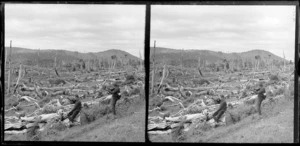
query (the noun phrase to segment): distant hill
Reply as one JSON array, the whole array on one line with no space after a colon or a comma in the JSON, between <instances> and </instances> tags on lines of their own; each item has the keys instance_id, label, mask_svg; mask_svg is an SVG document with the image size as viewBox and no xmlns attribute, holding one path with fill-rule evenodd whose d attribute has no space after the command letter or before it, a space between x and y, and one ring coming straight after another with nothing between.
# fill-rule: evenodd
<instances>
[{"instance_id":1,"label":"distant hill","mask_svg":"<svg viewBox=\"0 0 300 146\"><path fill-rule=\"evenodd\" d=\"M86 60L90 60L95 59L111 61L112 60L111 55L116 55L118 59L122 59L122 61L130 61L128 60L140 61L141 59L135 56L134 56L127 52L121 50L113 49L105 51L94 53L82 53L74 51L60 50L49 50L51 49L45 50L40 50L39 53L39 58L38 56L38 50L34 49L23 48L17 47L13 47L12 50L12 60L15 61L30 61L35 62L39 59L38 58L45 60L50 60L54 61L55 55L58 62L64 61L66 63L81 59ZM9 47L5 47L6 51L6 54L9 49L11 49Z\"/></svg>"},{"instance_id":2,"label":"distant hill","mask_svg":"<svg viewBox=\"0 0 300 146\"><path fill-rule=\"evenodd\" d=\"M253 50L245 52L239 53L224 53L220 51L218 52L207 50L182 50L167 48L160 47L156 47L155 50L156 53L155 58L156 62L161 62L165 61L169 64L172 62L176 62L180 62L181 58L181 54L184 62L189 62L189 64L197 64L199 61L199 56L202 63L205 60L210 63L215 63L218 61L222 61L223 59L230 60L237 60L241 59L248 60L254 60L255 56L259 55L263 60L270 60L283 61L284 59L269 52L264 50ZM153 47L151 47L150 50L150 54L154 53L153 52ZM287 59L286 62L288 62Z\"/></svg>"}]
</instances>

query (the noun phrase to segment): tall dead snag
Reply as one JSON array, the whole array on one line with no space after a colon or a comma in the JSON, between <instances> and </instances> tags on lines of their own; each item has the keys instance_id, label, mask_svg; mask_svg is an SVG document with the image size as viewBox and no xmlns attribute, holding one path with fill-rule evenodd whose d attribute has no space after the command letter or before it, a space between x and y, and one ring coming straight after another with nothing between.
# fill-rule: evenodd
<instances>
[{"instance_id":1,"label":"tall dead snag","mask_svg":"<svg viewBox=\"0 0 300 146\"><path fill-rule=\"evenodd\" d=\"M202 67L201 66L201 61L199 56L198 61L198 68Z\"/></svg>"},{"instance_id":2,"label":"tall dead snag","mask_svg":"<svg viewBox=\"0 0 300 146\"><path fill-rule=\"evenodd\" d=\"M198 71L201 77L203 77L203 75L201 71L200 67L198 67Z\"/></svg>"},{"instance_id":3,"label":"tall dead snag","mask_svg":"<svg viewBox=\"0 0 300 146\"><path fill-rule=\"evenodd\" d=\"M19 83L22 73L22 64L20 64L19 73L17 81L15 86L17 86Z\"/></svg>"},{"instance_id":4,"label":"tall dead snag","mask_svg":"<svg viewBox=\"0 0 300 146\"><path fill-rule=\"evenodd\" d=\"M60 77L60 75L58 73L56 66L56 60L57 52L56 52L54 60L54 70L57 76Z\"/></svg>"},{"instance_id":5,"label":"tall dead snag","mask_svg":"<svg viewBox=\"0 0 300 146\"><path fill-rule=\"evenodd\" d=\"M54 66L53 64L54 68L56 68L56 61L57 51L55 54L54 62Z\"/></svg>"},{"instance_id":6,"label":"tall dead snag","mask_svg":"<svg viewBox=\"0 0 300 146\"><path fill-rule=\"evenodd\" d=\"M8 55L8 50L6 50L5 53L5 60L4 67L6 68L7 59ZM4 72L5 74L5 69Z\"/></svg>"},{"instance_id":7,"label":"tall dead snag","mask_svg":"<svg viewBox=\"0 0 300 146\"><path fill-rule=\"evenodd\" d=\"M56 68L54 68L55 72L58 77L60 77L60 76Z\"/></svg>"},{"instance_id":8,"label":"tall dead snag","mask_svg":"<svg viewBox=\"0 0 300 146\"><path fill-rule=\"evenodd\" d=\"M152 80L151 89L151 93L152 95L154 91L154 87L155 75L155 53L156 43L156 39L154 42L154 45L152 57L153 66L152 75Z\"/></svg>"},{"instance_id":9,"label":"tall dead snag","mask_svg":"<svg viewBox=\"0 0 300 146\"><path fill-rule=\"evenodd\" d=\"M166 64L165 64L163 69L163 73L161 81L158 88L158 93L160 89L162 84L163 84L164 79L166 75Z\"/></svg>"},{"instance_id":10,"label":"tall dead snag","mask_svg":"<svg viewBox=\"0 0 300 146\"><path fill-rule=\"evenodd\" d=\"M272 70L272 64L271 55L270 54L268 55L269 59L268 57L269 70Z\"/></svg>"},{"instance_id":11,"label":"tall dead snag","mask_svg":"<svg viewBox=\"0 0 300 146\"><path fill-rule=\"evenodd\" d=\"M11 60L12 46L12 41L10 41L10 47L9 60L9 67L8 80L8 93L7 91L8 95L10 92L11 78Z\"/></svg>"}]
</instances>

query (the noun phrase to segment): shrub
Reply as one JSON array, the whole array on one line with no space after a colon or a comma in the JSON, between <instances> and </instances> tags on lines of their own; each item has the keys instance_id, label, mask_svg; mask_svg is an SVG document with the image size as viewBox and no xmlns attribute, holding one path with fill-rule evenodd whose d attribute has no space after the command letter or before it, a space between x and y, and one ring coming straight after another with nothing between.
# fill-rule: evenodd
<instances>
[{"instance_id":1,"label":"shrub","mask_svg":"<svg viewBox=\"0 0 300 146\"><path fill-rule=\"evenodd\" d=\"M267 91L266 93L266 97L270 97L274 96L272 92L271 91Z\"/></svg>"},{"instance_id":2,"label":"shrub","mask_svg":"<svg viewBox=\"0 0 300 146\"><path fill-rule=\"evenodd\" d=\"M37 123L34 123L34 126L31 127L27 129L27 131L26 136L28 141L36 141L40 140L39 133L38 131L39 127Z\"/></svg>"},{"instance_id":3,"label":"shrub","mask_svg":"<svg viewBox=\"0 0 300 146\"><path fill-rule=\"evenodd\" d=\"M134 75L126 75L125 77L126 79L124 83L125 84L132 84L135 80L135 79Z\"/></svg>"},{"instance_id":4,"label":"shrub","mask_svg":"<svg viewBox=\"0 0 300 146\"><path fill-rule=\"evenodd\" d=\"M23 110L23 109L19 104L17 107L16 105L16 110L19 111Z\"/></svg>"},{"instance_id":5,"label":"shrub","mask_svg":"<svg viewBox=\"0 0 300 146\"><path fill-rule=\"evenodd\" d=\"M16 106L20 103L19 102L15 97L11 97L7 100L6 104L7 102L8 106Z\"/></svg>"},{"instance_id":6,"label":"shrub","mask_svg":"<svg viewBox=\"0 0 300 146\"><path fill-rule=\"evenodd\" d=\"M242 93L241 98L245 98L247 95L247 93L245 89Z\"/></svg>"},{"instance_id":7,"label":"shrub","mask_svg":"<svg viewBox=\"0 0 300 146\"><path fill-rule=\"evenodd\" d=\"M160 105L160 110L163 111L167 110L167 109L163 104L161 107Z\"/></svg>"},{"instance_id":8,"label":"shrub","mask_svg":"<svg viewBox=\"0 0 300 146\"><path fill-rule=\"evenodd\" d=\"M52 128L58 131L63 131L68 128L67 127L62 121L60 121L56 122L58 123L53 123Z\"/></svg>"},{"instance_id":9,"label":"shrub","mask_svg":"<svg viewBox=\"0 0 300 146\"><path fill-rule=\"evenodd\" d=\"M186 107L190 104L194 102L194 98L193 97L189 97L183 101L183 105Z\"/></svg>"},{"instance_id":10,"label":"shrub","mask_svg":"<svg viewBox=\"0 0 300 146\"><path fill-rule=\"evenodd\" d=\"M212 128L211 125L206 122L201 123L199 126L198 126L201 131L207 131L211 129Z\"/></svg>"},{"instance_id":11,"label":"shrub","mask_svg":"<svg viewBox=\"0 0 300 146\"><path fill-rule=\"evenodd\" d=\"M295 83L291 82L289 83L289 87L285 89L287 90L284 91L284 97L289 100L293 100L294 98L294 84Z\"/></svg>"},{"instance_id":12,"label":"shrub","mask_svg":"<svg viewBox=\"0 0 300 146\"><path fill-rule=\"evenodd\" d=\"M245 99L244 104L249 105L253 105L255 102L256 98L250 100L246 100Z\"/></svg>"},{"instance_id":13,"label":"shrub","mask_svg":"<svg viewBox=\"0 0 300 146\"><path fill-rule=\"evenodd\" d=\"M85 113L87 112L82 111L80 114L80 119L81 125L89 124L90 123L96 120L96 116L95 116L91 114Z\"/></svg>"},{"instance_id":14,"label":"shrub","mask_svg":"<svg viewBox=\"0 0 300 146\"><path fill-rule=\"evenodd\" d=\"M95 106L97 105L91 106L93 107L83 109L83 111L81 113L80 120L82 124L85 124L90 123L110 113L111 111L110 106L100 104L100 106Z\"/></svg>"},{"instance_id":15,"label":"shrub","mask_svg":"<svg viewBox=\"0 0 300 146\"><path fill-rule=\"evenodd\" d=\"M285 87L281 87L277 89L273 92L273 96L275 96L283 94L285 91L286 90Z\"/></svg>"},{"instance_id":16,"label":"shrub","mask_svg":"<svg viewBox=\"0 0 300 146\"><path fill-rule=\"evenodd\" d=\"M123 91L121 94L121 96L127 97L128 95L129 97L129 93L127 91Z\"/></svg>"},{"instance_id":17,"label":"shrub","mask_svg":"<svg viewBox=\"0 0 300 146\"><path fill-rule=\"evenodd\" d=\"M135 88L131 90L130 89L129 96L135 95L140 93L140 89L139 88Z\"/></svg>"},{"instance_id":18,"label":"shrub","mask_svg":"<svg viewBox=\"0 0 300 146\"><path fill-rule=\"evenodd\" d=\"M44 107L43 108L42 114L46 114L53 113L57 112L58 108L56 106L52 105L47 105Z\"/></svg>"},{"instance_id":19,"label":"shrub","mask_svg":"<svg viewBox=\"0 0 300 146\"><path fill-rule=\"evenodd\" d=\"M271 81L279 81L279 79L278 75L270 75L270 77L269 77Z\"/></svg>"},{"instance_id":20,"label":"shrub","mask_svg":"<svg viewBox=\"0 0 300 146\"><path fill-rule=\"evenodd\" d=\"M190 114L200 113L206 108L203 107L194 105L194 106L190 108L187 112Z\"/></svg>"},{"instance_id":21,"label":"shrub","mask_svg":"<svg viewBox=\"0 0 300 146\"><path fill-rule=\"evenodd\" d=\"M181 123L176 127L173 129L171 135L172 133L172 140L175 142L179 141L183 141L186 137L184 135L184 130L183 132L184 128L184 124L183 126L184 123L183 122L179 122Z\"/></svg>"},{"instance_id":22,"label":"shrub","mask_svg":"<svg viewBox=\"0 0 300 146\"><path fill-rule=\"evenodd\" d=\"M149 101L150 109L157 107L160 107L163 103L162 99L158 96L155 96L151 98L150 99Z\"/></svg>"},{"instance_id":23,"label":"shrub","mask_svg":"<svg viewBox=\"0 0 300 146\"><path fill-rule=\"evenodd\" d=\"M235 123L240 121L240 120L245 118L255 113L256 113L256 108L255 110L254 106L246 105L239 105L237 108L230 110L229 109L225 115L226 117L226 125L234 124Z\"/></svg>"},{"instance_id":24,"label":"shrub","mask_svg":"<svg viewBox=\"0 0 300 146\"><path fill-rule=\"evenodd\" d=\"M39 106L42 107L47 103L51 101L52 98L49 96L48 96L44 98L38 102Z\"/></svg>"},{"instance_id":25,"label":"shrub","mask_svg":"<svg viewBox=\"0 0 300 146\"><path fill-rule=\"evenodd\" d=\"M110 103L111 99L107 100L103 100L99 101L99 106L104 105L108 105Z\"/></svg>"}]
</instances>

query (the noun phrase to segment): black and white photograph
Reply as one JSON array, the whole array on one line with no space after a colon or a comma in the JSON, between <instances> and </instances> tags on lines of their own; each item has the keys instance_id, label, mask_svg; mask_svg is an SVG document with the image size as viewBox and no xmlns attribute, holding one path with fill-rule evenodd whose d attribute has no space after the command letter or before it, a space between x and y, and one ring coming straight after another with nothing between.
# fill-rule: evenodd
<instances>
[{"instance_id":1,"label":"black and white photograph","mask_svg":"<svg viewBox=\"0 0 300 146\"><path fill-rule=\"evenodd\" d=\"M5 27L4 41L5 48L4 71L4 137L4 141L47 141L116 142L145 142L145 123L146 115L145 110L146 106L145 89L144 45L145 39L145 19L146 5L114 4L32 4L4 3Z\"/></svg>"},{"instance_id":2,"label":"black and white photograph","mask_svg":"<svg viewBox=\"0 0 300 146\"><path fill-rule=\"evenodd\" d=\"M150 142L160 142L209 143L294 143L294 91L295 57L296 5L151 5L150 57L148 121L147 130Z\"/></svg>"}]
</instances>

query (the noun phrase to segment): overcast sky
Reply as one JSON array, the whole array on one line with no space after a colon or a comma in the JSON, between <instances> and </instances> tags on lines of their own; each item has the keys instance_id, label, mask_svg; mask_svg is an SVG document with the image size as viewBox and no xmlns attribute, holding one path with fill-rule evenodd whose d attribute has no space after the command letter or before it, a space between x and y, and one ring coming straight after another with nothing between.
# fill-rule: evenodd
<instances>
[{"instance_id":1,"label":"overcast sky","mask_svg":"<svg viewBox=\"0 0 300 146\"><path fill-rule=\"evenodd\" d=\"M242 52L254 49L261 49L269 51L283 58L283 49L287 60L294 60L295 40L295 6L198 6L181 6L155 5L151 7L151 47L155 39L157 47L165 47L177 49L201 49L226 52Z\"/></svg>"},{"instance_id":2,"label":"overcast sky","mask_svg":"<svg viewBox=\"0 0 300 146\"><path fill-rule=\"evenodd\" d=\"M142 56L144 51L145 15L145 6L141 5L86 5L40 4L5 4L5 46L9 46L9 41L13 40L13 47L22 47L34 49L59 49L83 52L98 52L110 49L120 49L139 57L139 50Z\"/></svg>"}]
</instances>

